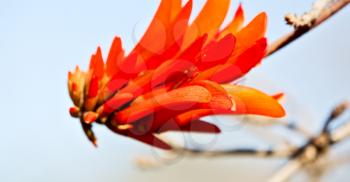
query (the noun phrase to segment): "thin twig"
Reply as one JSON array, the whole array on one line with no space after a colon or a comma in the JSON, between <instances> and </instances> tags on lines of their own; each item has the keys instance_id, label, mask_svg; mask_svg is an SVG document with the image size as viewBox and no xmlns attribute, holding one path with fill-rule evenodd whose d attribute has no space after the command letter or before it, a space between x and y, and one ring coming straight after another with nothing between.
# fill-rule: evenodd
<instances>
[{"instance_id":1,"label":"thin twig","mask_svg":"<svg viewBox=\"0 0 350 182\"><path fill-rule=\"evenodd\" d=\"M341 141L350 136L350 122L347 123L334 130L331 135L331 139L333 143L337 143Z\"/></svg>"},{"instance_id":2,"label":"thin twig","mask_svg":"<svg viewBox=\"0 0 350 182\"><path fill-rule=\"evenodd\" d=\"M329 130L329 127L333 121L334 121L340 116L348 109L350 104L346 101L341 103L336 107L335 107L327 119L325 123L322 131L325 132Z\"/></svg>"},{"instance_id":3,"label":"thin twig","mask_svg":"<svg viewBox=\"0 0 350 182\"><path fill-rule=\"evenodd\" d=\"M228 150L216 151L209 151L205 150L197 149L179 148L178 151L186 155L193 156L210 157L214 157L235 156L241 156L262 157L286 157L290 155L296 149L286 149L282 150L276 149L277 150L271 149L263 150L249 149L251 148L243 149L245 148Z\"/></svg>"},{"instance_id":4,"label":"thin twig","mask_svg":"<svg viewBox=\"0 0 350 182\"><path fill-rule=\"evenodd\" d=\"M330 115L326 121L323 129L318 136L310 138L308 142L302 146L289 157L290 158L287 164L273 176L270 180L272 182L284 181L291 177L299 169L309 164L315 163L317 161L334 145L338 143L346 138L350 136L350 121L334 130L331 130L328 128L329 124L343 114L348 107L348 102L343 102L333 109Z\"/></svg>"},{"instance_id":5,"label":"thin twig","mask_svg":"<svg viewBox=\"0 0 350 182\"><path fill-rule=\"evenodd\" d=\"M278 158L285 158L296 152L297 148L293 146L289 147L283 147L267 149L242 148L229 149L225 150L212 150L212 151L205 149L197 149L199 148L194 149L183 146L169 139L169 138L164 137L161 139L165 141L174 148L170 151L163 152L163 157L142 156L138 156L135 161L138 167L142 169L152 169L160 167L168 164L172 162L178 158L173 156L189 157L193 158L197 157L202 158L233 157L250 157L271 158L269 157Z\"/></svg>"},{"instance_id":6,"label":"thin twig","mask_svg":"<svg viewBox=\"0 0 350 182\"><path fill-rule=\"evenodd\" d=\"M230 157L234 156L237 157L241 156L250 157L259 157L263 158L267 157L282 158L288 157L296 151L296 148L278 149L272 149L260 150L251 148L241 148L229 150L223 150L209 151L205 149L191 149L183 147L176 147L172 146L175 148L171 151L165 153L165 157L168 153L169 157L160 158L156 158L151 156L138 156L135 161L138 166L143 169L150 169L157 168L170 163L174 160L171 156L180 156L184 157L184 156L193 158L198 157L202 158L204 157L208 158L213 157Z\"/></svg>"},{"instance_id":7,"label":"thin twig","mask_svg":"<svg viewBox=\"0 0 350 182\"><path fill-rule=\"evenodd\" d=\"M281 49L292 42L311 30L315 28L322 23L328 19L347 5L350 1L350 0L338 0L328 7L324 9L320 13L318 17L314 20L313 20L311 25L309 26L305 26L297 28L294 31L287 34L270 44L267 51L266 57L270 56L271 55L277 51Z\"/></svg>"},{"instance_id":8,"label":"thin twig","mask_svg":"<svg viewBox=\"0 0 350 182\"><path fill-rule=\"evenodd\" d=\"M278 172L268 181L271 182L278 182L285 181L292 175L301 167L301 163L297 159L293 159L295 160L290 161L287 165L281 168L279 172Z\"/></svg>"}]
</instances>

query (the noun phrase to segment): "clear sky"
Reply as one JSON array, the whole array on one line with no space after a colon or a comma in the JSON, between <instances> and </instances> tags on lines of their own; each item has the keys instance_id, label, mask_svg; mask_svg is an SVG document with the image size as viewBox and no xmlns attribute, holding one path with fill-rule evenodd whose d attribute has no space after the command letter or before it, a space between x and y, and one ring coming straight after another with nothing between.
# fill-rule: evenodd
<instances>
[{"instance_id":1,"label":"clear sky","mask_svg":"<svg viewBox=\"0 0 350 182\"><path fill-rule=\"evenodd\" d=\"M100 147L96 150L87 141L81 130L79 122L69 116L68 109L71 104L67 90L67 72L77 65L86 68L90 56L98 45L102 46L105 55L114 36L118 35L122 37L125 48L130 51L147 26L158 5L159 0L74 0L9 0L0 2L0 109L2 129L0 133L1 142L0 149L0 181L7 182L42 182L107 181L196 181L207 182L219 179L223 182L242 178L250 180L265 179L283 162L245 159L195 160L183 160L163 169L152 171L140 171L132 164L134 155L153 153L149 147L125 138L113 134L103 127L96 127ZM332 106L345 98L350 99L350 39L349 6L327 22L283 50L267 59L264 63L249 74L248 82L268 91L284 91L291 100L289 118L303 120L315 132L320 125L318 121L325 117ZM292 0L276 1L242 0L248 21L260 11L266 11L269 16L268 38L270 42L292 29L283 22L283 16L289 12L301 13L310 7L312 0L298 1ZM220 136L219 140L230 144L245 140L243 131L231 131ZM349 179L348 165L332 172L324 179ZM195 13L203 4L204 0L195 0ZM238 1L233 1L230 16L238 5ZM340 153L349 153L349 147L339 148Z\"/></svg>"}]
</instances>

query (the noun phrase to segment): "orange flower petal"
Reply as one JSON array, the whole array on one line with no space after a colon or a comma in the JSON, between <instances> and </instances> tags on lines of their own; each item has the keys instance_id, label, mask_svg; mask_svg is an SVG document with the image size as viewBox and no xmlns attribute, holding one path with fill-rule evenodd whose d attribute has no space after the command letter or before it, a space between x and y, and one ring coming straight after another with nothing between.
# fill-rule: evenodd
<instances>
[{"instance_id":1,"label":"orange flower petal","mask_svg":"<svg viewBox=\"0 0 350 182\"><path fill-rule=\"evenodd\" d=\"M111 77L117 73L118 69L118 63L120 63L124 58L124 52L122 46L121 40L119 37L115 37L112 43L109 53L106 63L106 71L108 76Z\"/></svg>"},{"instance_id":2,"label":"orange flower petal","mask_svg":"<svg viewBox=\"0 0 350 182\"><path fill-rule=\"evenodd\" d=\"M93 76L97 76L100 80L101 79L104 73L104 64L102 56L101 48L99 47L98 46L96 53L96 54L91 57L90 65L89 67L91 71L92 69L92 72Z\"/></svg>"},{"instance_id":3,"label":"orange flower petal","mask_svg":"<svg viewBox=\"0 0 350 182\"><path fill-rule=\"evenodd\" d=\"M182 111L190 108L199 103L206 103L210 101L211 95L209 91L203 87L199 86L189 86L181 88L159 95L158 95L153 98L145 100L142 103L129 106L128 108L119 112L115 114L115 120L119 121L121 124L125 124L134 122L149 115L158 111L162 109L169 109L174 113L168 113L171 115L179 111L184 112Z\"/></svg>"},{"instance_id":4,"label":"orange flower petal","mask_svg":"<svg viewBox=\"0 0 350 182\"><path fill-rule=\"evenodd\" d=\"M102 93L107 93L107 98L110 95L112 95L121 88L125 85L126 85L128 81L127 79L119 78L119 77L115 75L117 77L112 77L108 82L106 85L105 89L104 87L104 92Z\"/></svg>"},{"instance_id":5,"label":"orange flower petal","mask_svg":"<svg viewBox=\"0 0 350 182\"><path fill-rule=\"evenodd\" d=\"M87 96L87 98L92 98L97 96L98 95L99 87L99 80L97 76L92 76L89 86Z\"/></svg>"},{"instance_id":6,"label":"orange flower petal","mask_svg":"<svg viewBox=\"0 0 350 182\"><path fill-rule=\"evenodd\" d=\"M126 58L119 62L117 74L114 74L109 80L104 88L102 93L103 93L108 97L116 92L124 86L132 79L138 75L139 71L137 65L138 59L139 61L139 57L138 55L133 53L134 54L131 54Z\"/></svg>"},{"instance_id":7,"label":"orange flower petal","mask_svg":"<svg viewBox=\"0 0 350 182\"><path fill-rule=\"evenodd\" d=\"M131 93L136 97L140 96L141 95L150 91L152 87L151 86L152 76L152 72L147 72L131 81L129 81L128 85L127 85L118 92L121 93Z\"/></svg>"},{"instance_id":8,"label":"orange flower petal","mask_svg":"<svg viewBox=\"0 0 350 182\"><path fill-rule=\"evenodd\" d=\"M111 113L117 110L122 106L126 104L131 101L134 97L131 93L122 93L120 94L118 93L115 95L103 104L98 110L99 115L102 117L107 116Z\"/></svg>"},{"instance_id":9,"label":"orange flower petal","mask_svg":"<svg viewBox=\"0 0 350 182\"><path fill-rule=\"evenodd\" d=\"M267 16L265 12L263 12L258 15L245 27L236 34L237 42L237 50L235 51L235 55L240 55L244 50L248 48L258 40L265 37L266 30L267 24Z\"/></svg>"},{"instance_id":10,"label":"orange flower petal","mask_svg":"<svg viewBox=\"0 0 350 182\"><path fill-rule=\"evenodd\" d=\"M247 73L261 61L265 54L266 49L267 45L266 40L265 38L262 38L254 45L248 49L236 58L231 60L224 66L218 66L221 68L210 77L210 80L220 83L227 83L239 78Z\"/></svg>"},{"instance_id":11,"label":"orange flower petal","mask_svg":"<svg viewBox=\"0 0 350 182\"><path fill-rule=\"evenodd\" d=\"M192 110L181 114L176 116L176 118L175 119L177 124L181 126L185 126L194 121L197 120L202 117L217 114L232 113L231 110L226 110L208 109L195 109L197 110Z\"/></svg>"},{"instance_id":12,"label":"orange flower petal","mask_svg":"<svg viewBox=\"0 0 350 182\"><path fill-rule=\"evenodd\" d=\"M141 57L145 60L149 58L152 54L162 52L166 45L167 34L167 30L172 21L171 18L176 17L181 9L181 0L162 0L158 9L156 13L147 30L143 36L140 41L132 52L139 53Z\"/></svg>"},{"instance_id":13,"label":"orange flower petal","mask_svg":"<svg viewBox=\"0 0 350 182\"><path fill-rule=\"evenodd\" d=\"M244 21L244 13L241 3L236 11L235 15L233 19L221 32L219 37L223 37L227 35L228 34L235 34L243 27Z\"/></svg>"},{"instance_id":14,"label":"orange flower petal","mask_svg":"<svg viewBox=\"0 0 350 182\"><path fill-rule=\"evenodd\" d=\"M202 80L211 80L212 75L213 75L227 66L227 64L225 65L218 65L198 73L193 79L191 82L194 82Z\"/></svg>"},{"instance_id":15,"label":"orange flower petal","mask_svg":"<svg viewBox=\"0 0 350 182\"><path fill-rule=\"evenodd\" d=\"M226 90L216 83L208 81L201 81L190 86L179 88L170 92L155 97L151 100L144 100L138 104L133 104L123 111L116 114L115 121L123 122L119 124L126 124L124 120L128 119L127 123L139 121L137 124L147 126L143 128L150 128L150 131L154 131L180 114L185 113L191 110L204 109L216 110L212 113L223 110L227 112L231 111L233 104L231 98L227 93ZM187 125L189 121L193 120L191 117L187 122L177 123L183 126ZM200 93L204 91L206 93Z\"/></svg>"},{"instance_id":16,"label":"orange flower petal","mask_svg":"<svg viewBox=\"0 0 350 182\"><path fill-rule=\"evenodd\" d=\"M190 16L192 9L192 0L190 0L182 9L172 23L167 28L166 33L167 33L165 49L161 52L156 53L158 54L153 54L149 59L145 60L148 69L154 69L166 60L167 60L173 57L177 54L180 49L184 34L188 26L188 24Z\"/></svg>"},{"instance_id":17,"label":"orange flower petal","mask_svg":"<svg viewBox=\"0 0 350 182\"><path fill-rule=\"evenodd\" d=\"M206 133L212 133L217 134L215 133L220 133L221 131L216 125L206 122L199 120L194 120L192 121L186 125L180 126L177 122L173 122L175 121L165 123L157 132L162 133L162 132L173 131L193 132Z\"/></svg>"},{"instance_id":18,"label":"orange flower petal","mask_svg":"<svg viewBox=\"0 0 350 182\"><path fill-rule=\"evenodd\" d=\"M228 10L229 8L230 0L207 0L207 1L202 10L189 28L186 33L182 48L184 48L188 47L191 43L192 42L197 39L197 37L201 36L205 34L208 34L208 40L211 40L216 34L221 25L225 18Z\"/></svg>"},{"instance_id":19,"label":"orange flower petal","mask_svg":"<svg viewBox=\"0 0 350 182\"><path fill-rule=\"evenodd\" d=\"M210 101L207 106L204 106L204 104L201 108L197 108L194 110L190 110L181 114L176 116L176 120L178 124L182 126L187 124L194 120L196 120L203 116L216 114L225 113L230 113L233 107L234 109L235 105L236 104L232 102L231 97L224 88L220 85L214 82L206 80L201 80L203 81L199 81L191 83L191 85L199 85L204 87L209 90L209 91L212 95L212 97Z\"/></svg>"},{"instance_id":20,"label":"orange flower petal","mask_svg":"<svg viewBox=\"0 0 350 182\"><path fill-rule=\"evenodd\" d=\"M171 87L170 87L166 85L164 86L158 87L149 92L145 93L145 94L138 97L131 103L134 104L139 104L143 102L144 100L152 98L158 95L163 94L169 91Z\"/></svg>"},{"instance_id":21,"label":"orange flower petal","mask_svg":"<svg viewBox=\"0 0 350 182\"><path fill-rule=\"evenodd\" d=\"M189 0L186 4L182 9L178 15L173 22L170 30L170 33L172 33L172 37L174 37L174 40L178 40L181 38L183 38L188 26L189 19L192 11L192 7L193 5L192 0Z\"/></svg>"},{"instance_id":22,"label":"orange flower petal","mask_svg":"<svg viewBox=\"0 0 350 182\"><path fill-rule=\"evenodd\" d=\"M263 93L257 90L251 88L240 86L230 85L226 84L228 85L223 85L223 86L230 95L234 101L236 105L236 109L235 109L234 113L239 114L252 114L268 116L273 117L282 117L286 114L283 108L274 98Z\"/></svg>"},{"instance_id":23,"label":"orange flower petal","mask_svg":"<svg viewBox=\"0 0 350 182\"><path fill-rule=\"evenodd\" d=\"M137 67L137 63L139 58L138 54L134 53L132 53L126 57L120 64L119 66L118 64L120 71L121 69L121 73L118 73L122 75L124 76L120 76L124 78L128 78L132 77L138 73Z\"/></svg>"},{"instance_id":24,"label":"orange flower petal","mask_svg":"<svg viewBox=\"0 0 350 182\"><path fill-rule=\"evenodd\" d=\"M189 71L190 68L195 66L195 62L198 60L197 57L201 51L202 47L206 40L207 36L205 35L200 37L194 42L184 51L179 56L178 58L165 62L156 69L153 74L152 79L152 85L156 86L162 83L164 83L168 80L172 80L171 79L174 75L178 76L178 73L182 73L188 71Z\"/></svg>"},{"instance_id":25,"label":"orange flower petal","mask_svg":"<svg viewBox=\"0 0 350 182\"><path fill-rule=\"evenodd\" d=\"M213 41L208 44L205 48L203 52L202 51L201 59L197 65L198 70L201 71L207 69L216 65L224 64L231 55L234 49L235 45L235 37L231 34L230 34L217 41Z\"/></svg>"},{"instance_id":26,"label":"orange flower petal","mask_svg":"<svg viewBox=\"0 0 350 182\"><path fill-rule=\"evenodd\" d=\"M181 9L182 1L180 0L170 0L172 4L171 3L171 8L170 8L171 10L169 18L170 18L170 21L174 20L178 15L182 8Z\"/></svg>"},{"instance_id":27,"label":"orange flower petal","mask_svg":"<svg viewBox=\"0 0 350 182\"><path fill-rule=\"evenodd\" d=\"M179 55L178 59L188 60L192 60L196 57L195 56L199 54L203 47L207 39L208 41L208 35L206 34L201 35L203 36L199 36L192 42L191 42L190 46L189 46Z\"/></svg>"},{"instance_id":28,"label":"orange flower petal","mask_svg":"<svg viewBox=\"0 0 350 182\"><path fill-rule=\"evenodd\" d=\"M210 101L208 104L207 108L221 110L229 110L232 108L233 104L225 89L219 84L218 83L206 80L202 80L204 81L200 81L191 83L191 85L197 85L202 86L208 90L211 94L212 96Z\"/></svg>"}]
</instances>

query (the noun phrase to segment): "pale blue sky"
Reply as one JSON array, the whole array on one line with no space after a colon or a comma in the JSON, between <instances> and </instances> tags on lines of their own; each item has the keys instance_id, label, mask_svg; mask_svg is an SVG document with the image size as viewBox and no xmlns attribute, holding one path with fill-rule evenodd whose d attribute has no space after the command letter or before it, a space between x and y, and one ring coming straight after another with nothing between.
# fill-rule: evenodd
<instances>
[{"instance_id":1,"label":"pale blue sky","mask_svg":"<svg viewBox=\"0 0 350 182\"><path fill-rule=\"evenodd\" d=\"M0 136L2 143L0 147L0 180L4 182L33 181L31 182L62 181L70 182L77 181L91 182L96 181L188 181L199 180L203 182L212 181L218 177L225 177L221 181L231 181L237 178L246 178L250 180L268 177L282 162L265 163L260 160L230 160L230 164L224 160L206 161L183 161L164 169L146 172L137 170L131 162L136 153L150 153L150 148L134 141L113 134L103 127L95 128L101 146L96 150L86 140L77 121L69 116L68 109L71 104L67 92L66 84L68 71L73 69L77 64L85 68L94 49L101 44L105 55L114 36L118 35L122 38L126 49L130 50L149 22L158 5L159 0L101 0L97 1L89 0L12 0L0 2L0 81L1 85L0 96L1 129ZM320 27L268 59L248 76L255 83L265 79L276 90L284 91L299 104L290 112L297 115L304 115L297 112L307 112L309 118L317 120L324 118L334 104L345 98L350 99L350 50L350 41L349 6ZM283 21L283 15L289 12L302 12L308 9L312 1L276 0L261 1L257 0L242 0L248 20L259 12L265 10L269 16L268 39L273 40L291 30ZM335 173L331 179L348 179L349 165L344 172ZM195 13L199 10L205 0L195 0ZM230 16L238 5L238 1L233 1ZM259 171L254 178L249 170ZM312 125L314 131L319 122ZM231 141L222 136L221 140ZM236 163L242 169L236 169ZM349 148L342 149L349 153Z\"/></svg>"}]
</instances>

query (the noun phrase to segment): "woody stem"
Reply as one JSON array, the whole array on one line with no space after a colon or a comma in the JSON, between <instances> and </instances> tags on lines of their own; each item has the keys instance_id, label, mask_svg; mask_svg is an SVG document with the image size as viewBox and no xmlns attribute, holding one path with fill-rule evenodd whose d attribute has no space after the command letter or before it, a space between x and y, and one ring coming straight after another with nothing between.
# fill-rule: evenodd
<instances>
[{"instance_id":1,"label":"woody stem","mask_svg":"<svg viewBox=\"0 0 350 182\"><path fill-rule=\"evenodd\" d=\"M335 14L347 5L350 1L350 0L338 0L328 7L323 9L319 15L318 15L310 26L296 27L295 30L283 36L274 42L269 45L266 56L267 57L278 51L294 41L306 33L315 28Z\"/></svg>"}]
</instances>

